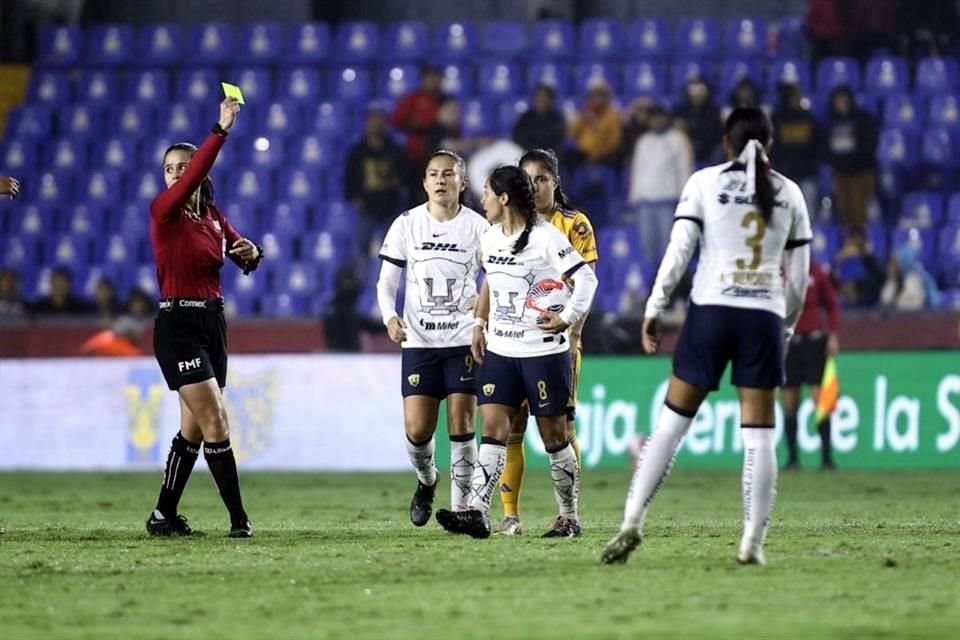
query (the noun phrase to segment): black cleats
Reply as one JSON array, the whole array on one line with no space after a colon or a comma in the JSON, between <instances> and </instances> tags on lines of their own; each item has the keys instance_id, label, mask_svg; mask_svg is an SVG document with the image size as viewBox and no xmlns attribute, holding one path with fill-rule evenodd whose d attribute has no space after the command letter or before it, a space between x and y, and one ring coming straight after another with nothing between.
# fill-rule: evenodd
<instances>
[{"instance_id":1,"label":"black cleats","mask_svg":"<svg viewBox=\"0 0 960 640\"><path fill-rule=\"evenodd\" d=\"M250 538L254 536L254 529L251 522L249 520L245 520L232 526L228 537L233 538Z\"/></svg>"},{"instance_id":2,"label":"black cleats","mask_svg":"<svg viewBox=\"0 0 960 640\"><path fill-rule=\"evenodd\" d=\"M478 510L472 509L461 511L451 511L444 508L437 511L437 520L444 529L452 533L465 534L477 539L488 538L491 534L491 527L488 517Z\"/></svg>"},{"instance_id":3,"label":"black cleats","mask_svg":"<svg viewBox=\"0 0 960 640\"><path fill-rule=\"evenodd\" d=\"M570 538L580 537L582 532L578 521L562 516L558 516L552 528L545 533L542 537L547 538L561 537Z\"/></svg>"},{"instance_id":4,"label":"black cleats","mask_svg":"<svg viewBox=\"0 0 960 640\"><path fill-rule=\"evenodd\" d=\"M602 563L607 564L624 564L627 560L631 553L639 547L641 542L641 537L638 531L634 529L619 532L614 538L610 540L603 550L601 556Z\"/></svg>"},{"instance_id":5,"label":"black cleats","mask_svg":"<svg viewBox=\"0 0 960 640\"><path fill-rule=\"evenodd\" d=\"M146 530L152 536L166 537L173 536L180 536L203 535L201 532L194 532L187 523L187 519L183 515L178 515L173 518L157 517L157 512L153 511L150 515L146 522Z\"/></svg>"},{"instance_id":6,"label":"black cleats","mask_svg":"<svg viewBox=\"0 0 960 640\"><path fill-rule=\"evenodd\" d=\"M432 485L426 485L418 480L418 484L410 505L410 519L413 524L418 527L422 527L429 522L432 512L432 507L438 482L436 482Z\"/></svg>"}]
</instances>

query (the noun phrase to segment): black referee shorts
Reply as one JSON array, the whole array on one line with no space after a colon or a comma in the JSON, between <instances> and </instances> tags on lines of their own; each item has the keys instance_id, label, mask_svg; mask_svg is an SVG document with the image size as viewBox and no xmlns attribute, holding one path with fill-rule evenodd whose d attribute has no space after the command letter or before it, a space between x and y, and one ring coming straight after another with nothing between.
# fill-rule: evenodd
<instances>
[{"instance_id":1,"label":"black referee shorts","mask_svg":"<svg viewBox=\"0 0 960 640\"><path fill-rule=\"evenodd\" d=\"M227 349L226 330L222 299L203 299L169 298L160 301L160 308L154 323L154 347L155 355L168 386L173 391L185 385L200 382L215 377L220 388L226 387L227 363Z\"/></svg>"},{"instance_id":2,"label":"black referee shorts","mask_svg":"<svg viewBox=\"0 0 960 640\"><path fill-rule=\"evenodd\" d=\"M821 332L793 336L788 346L786 361L786 378L785 387L798 387L803 385L816 386L821 384L826 362L827 335Z\"/></svg>"}]
</instances>

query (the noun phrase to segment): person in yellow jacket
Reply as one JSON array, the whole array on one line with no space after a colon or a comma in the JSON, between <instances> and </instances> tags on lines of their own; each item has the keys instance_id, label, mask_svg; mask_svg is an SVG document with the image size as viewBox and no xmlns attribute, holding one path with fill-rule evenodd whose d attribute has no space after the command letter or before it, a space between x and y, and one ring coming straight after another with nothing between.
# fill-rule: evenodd
<instances>
[{"instance_id":1,"label":"person in yellow jacket","mask_svg":"<svg viewBox=\"0 0 960 640\"><path fill-rule=\"evenodd\" d=\"M584 107L574 120L568 131L568 136L573 142L582 159L590 163L605 163L620 150L623 133L623 126L620 115L613 103L613 94L609 86L602 80L593 80L589 86Z\"/></svg>"},{"instance_id":2,"label":"person in yellow jacket","mask_svg":"<svg viewBox=\"0 0 960 640\"><path fill-rule=\"evenodd\" d=\"M558 159L552 150L535 149L526 152L520 159L519 164L531 178L534 188L536 210L541 217L559 229L591 268L595 269L598 258L597 244L592 224L584 213L576 210L571 206L560 186ZM507 456L505 468L501 480L501 497L505 513L499 533L506 535L517 535L523 532L519 512L519 498L525 464L523 441L528 418L527 411L523 409L513 422L507 442ZM572 377L571 397L567 409L567 433L576 453L579 465L580 453L576 438L575 420L576 392L579 379L582 352L581 333L587 314L569 330ZM544 537L561 537L570 535L567 529L555 526Z\"/></svg>"}]
</instances>

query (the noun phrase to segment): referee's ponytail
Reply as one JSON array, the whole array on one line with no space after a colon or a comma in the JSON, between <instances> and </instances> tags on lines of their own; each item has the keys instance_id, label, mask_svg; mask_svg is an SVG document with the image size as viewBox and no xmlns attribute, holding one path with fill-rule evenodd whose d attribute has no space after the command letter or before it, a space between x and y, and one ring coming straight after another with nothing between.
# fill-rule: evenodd
<instances>
[{"instance_id":1,"label":"referee's ponytail","mask_svg":"<svg viewBox=\"0 0 960 640\"><path fill-rule=\"evenodd\" d=\"M204 177L199 188L198 196L198 204L201 206L207 206L215 204L215 192L212 180L209 175ZM164 159L170 152L178 150L188 152L191 157L196 153L197 148L194 144L187 142L181 142L170 145L163 155Z\"/></svg>"},{"instance_id":2,"label":"referee's ponytail","mask_svg":"<svg viewBox=\"0 0 960 640\"><path fill-rule=\"evenodd\" d=\"M537 220L537 213L535 207L533 184L526 172L514 165L505 165L494 170L489 179L490 189L498 196L506 193L508 197L508 206L523 217L525 224L524 229L514 244L512 251L514 255L518 254L527 246L532 229Z\"/></svg>"},{"instance_id":3,"label":"referee's ponytail","mask_svg":"<svg viewBox=\"0 0 960 640\"><path fill-rule=\"evenodd\" d=\"M755 203L765 222L769 223L772 216L775 200L773 185L770 177L771 165L764 148L772 141L772 125L769 118L762 109L754 107L735 108L726 119L724 130L731 152L736 156L738 161L744 164L747 177L747 195L753 195Z\"/></svg>"}]
</instances>

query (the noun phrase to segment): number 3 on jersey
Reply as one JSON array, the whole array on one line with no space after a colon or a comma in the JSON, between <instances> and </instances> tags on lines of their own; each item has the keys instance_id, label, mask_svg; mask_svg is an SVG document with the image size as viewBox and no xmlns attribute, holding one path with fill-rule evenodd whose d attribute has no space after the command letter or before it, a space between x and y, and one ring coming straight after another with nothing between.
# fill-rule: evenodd
<instances>
[{"instance_id":1,"label":"number 3 on jersey","mask_svg":"<svg viewBox=\"0 0 960 640\"><path fill-rule=\"evenodd\" d=\"M761 262L762 254L762 244L767 228L766 222L760 212L756 211L750 211L742 218L740 226L746 229L756 225L755 232L745 239L745 243L752 251L751 260L748 262L742 258L737 258L737 268L743 270L754 270L758 268Z\"/></svg>"}]
</instances>

